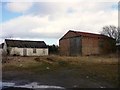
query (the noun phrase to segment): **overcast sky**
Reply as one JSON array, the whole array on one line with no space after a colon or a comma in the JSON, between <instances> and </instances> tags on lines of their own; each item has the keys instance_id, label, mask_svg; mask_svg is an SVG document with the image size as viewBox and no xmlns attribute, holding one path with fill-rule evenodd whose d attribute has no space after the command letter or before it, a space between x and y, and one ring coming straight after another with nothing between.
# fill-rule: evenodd
<instances>
[{"instance_id":1,"label":"overcast sky","mask_svg":"<svg viewBox=\"0 0 120 90\"><path fill-rule=\"evenodd\" d=\"M62 2L64 1L58 2L47 2L49 1L43 2L44 1L38 2L39 1L35 2L12 2L16 0L6 0L6 3L5 1L1 3L0 4L2 15L0 15L0 17L3 17L0 20L0 41L1 43L4 39L5 38L24 39L29 40L43 40L48 44L50 45L55 44L59 45L58 44L59 39L69 30L72 30L85 32L98 33L101 31L103 26L109 25L113 25L117 26L118 24L118 0L112 0L108 2L108 0L105 2L94 2L96 1L91 2L88 0L82 1L84 0L82 0L78 2Z\"/></svg>"}]
</instances>

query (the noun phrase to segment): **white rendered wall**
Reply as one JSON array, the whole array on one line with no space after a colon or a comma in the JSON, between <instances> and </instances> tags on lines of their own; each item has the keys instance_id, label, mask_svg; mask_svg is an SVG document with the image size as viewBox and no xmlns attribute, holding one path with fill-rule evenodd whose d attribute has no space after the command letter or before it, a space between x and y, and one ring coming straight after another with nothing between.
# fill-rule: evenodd
<instances>
[{"instance_id":1,"label":"white rendered wall","mask_svg":"<svg viewBox=\"0 0 120 90\"><path fill-rule=\"evenodd\" d=\"M48 55L48 49L47 48L43 48L39 49L41 48L36 48L36 53L33 53L33 48L27 48L27 56L41 56Z\"/></svg>"},{"instance_id":2,"label":"white rendered wall","mask_svg":"<svg viewBox=\"0 0 120 90\"><path fill-rule=\"evenodd\" d=\"M15 47L14 48L12 47L10 51L10 55L14 55L14 54L18 55L23 56L23 48L19 48Z\"/></svg>"},{"instance_id":3,"label":"white rendered wall","mask_svg":"<svg viewBox=\"0 0 120 90\"><path fill-rule=\"evenodd\" d=\"M36 48L36 53L33 53L33 48L26 48L26 55L29 56L41 56L48 55L48 48L43 48L39 49L41 48ZM15 47L14 48L12 47L10 51L10 55L12 55L16 54L17 55L24 56L23 53L23 48L19 48Z\"/></svg>"}]
</instances>

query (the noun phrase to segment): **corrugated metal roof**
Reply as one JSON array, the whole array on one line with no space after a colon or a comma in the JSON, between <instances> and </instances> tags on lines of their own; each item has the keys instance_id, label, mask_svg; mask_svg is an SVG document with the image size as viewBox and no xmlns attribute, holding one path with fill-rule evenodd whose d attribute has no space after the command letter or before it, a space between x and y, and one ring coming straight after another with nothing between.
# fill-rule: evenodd
<instances>
[{"instance_id":1,"label":"corrugated metal roof","mask_svg":"<svg viewBox=\"0 0 120 90\"><path fill-rule=\"evenodd\" d=\"M12 47L25 48L47 48L47 46L44 41L35 41L21 40L17 40L5 39L5 41L8 47Z\"/></svg>"}]
</instances>

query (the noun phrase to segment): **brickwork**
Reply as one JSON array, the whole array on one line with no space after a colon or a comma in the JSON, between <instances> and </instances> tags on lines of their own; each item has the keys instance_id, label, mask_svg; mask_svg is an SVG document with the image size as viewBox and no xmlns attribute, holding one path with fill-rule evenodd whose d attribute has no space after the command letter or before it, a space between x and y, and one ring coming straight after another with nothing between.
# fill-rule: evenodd
<instances>
[{"instance_id":1,"label":"brickwork","mask_svg":"<svg viewBox=\"0 0 120 90\"><path fill-rule=\"evenodd\" d=\"M65 38L63 39L67 38L70 38L76 36L77 36L77 34L73 32L67 32L61 39Z\"/></svg>"},{"instance_id":2,"label":"brickwork","mask_svg":"<svg viewBox=\"0 0 120 90\"><path fill-rule=\"evenodd\" d=\"M82 55L95 55L101 53L99 51L98 42L98 38L86 37L82 37Z\"/></svg>"},{"instance_id":3,"label":"brickwork","mask_svg":"<svg viewBox=\"0 0 120 90\"><path fill-rule=\"evenodd\" d=\"M69 46L70 48L69 43L69 39L62 39L64 40L60 40L59 43L60 49L60 53L61 55L65 55L68 56L69 54Z\"/></svg>"},{"instance_id":4,"label":"brickwork","mask_svg":"<svg viewBox=\"0 0 120 90\"><path fill-rule=\"evenodd\" d=\"M107 38L105 39L103 38L99 40L99 43L100 47L99 45L100 51L101 54L106 54L110 53L115 52L116 47L115 44L115 40ZM102 43L102 47L101 45Z\"/></svg>"}]
</instances>

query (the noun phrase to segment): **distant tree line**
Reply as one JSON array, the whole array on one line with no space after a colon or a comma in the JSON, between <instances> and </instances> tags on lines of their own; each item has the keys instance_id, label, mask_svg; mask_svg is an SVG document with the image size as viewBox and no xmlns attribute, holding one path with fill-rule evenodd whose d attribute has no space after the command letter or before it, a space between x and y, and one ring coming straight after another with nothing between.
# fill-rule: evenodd
<instances>
[{"instance_id":1,"label":"distant tree line","mask_svg":"<svg viewBox=\"0 0 120 90\"><path fill-rule=\"evenodd\" d=\"M52 44L54 45L48 45L49 53L50 54L59 54L59 47L60 46L56 45Z\"/></svg>"}]
</instances>

